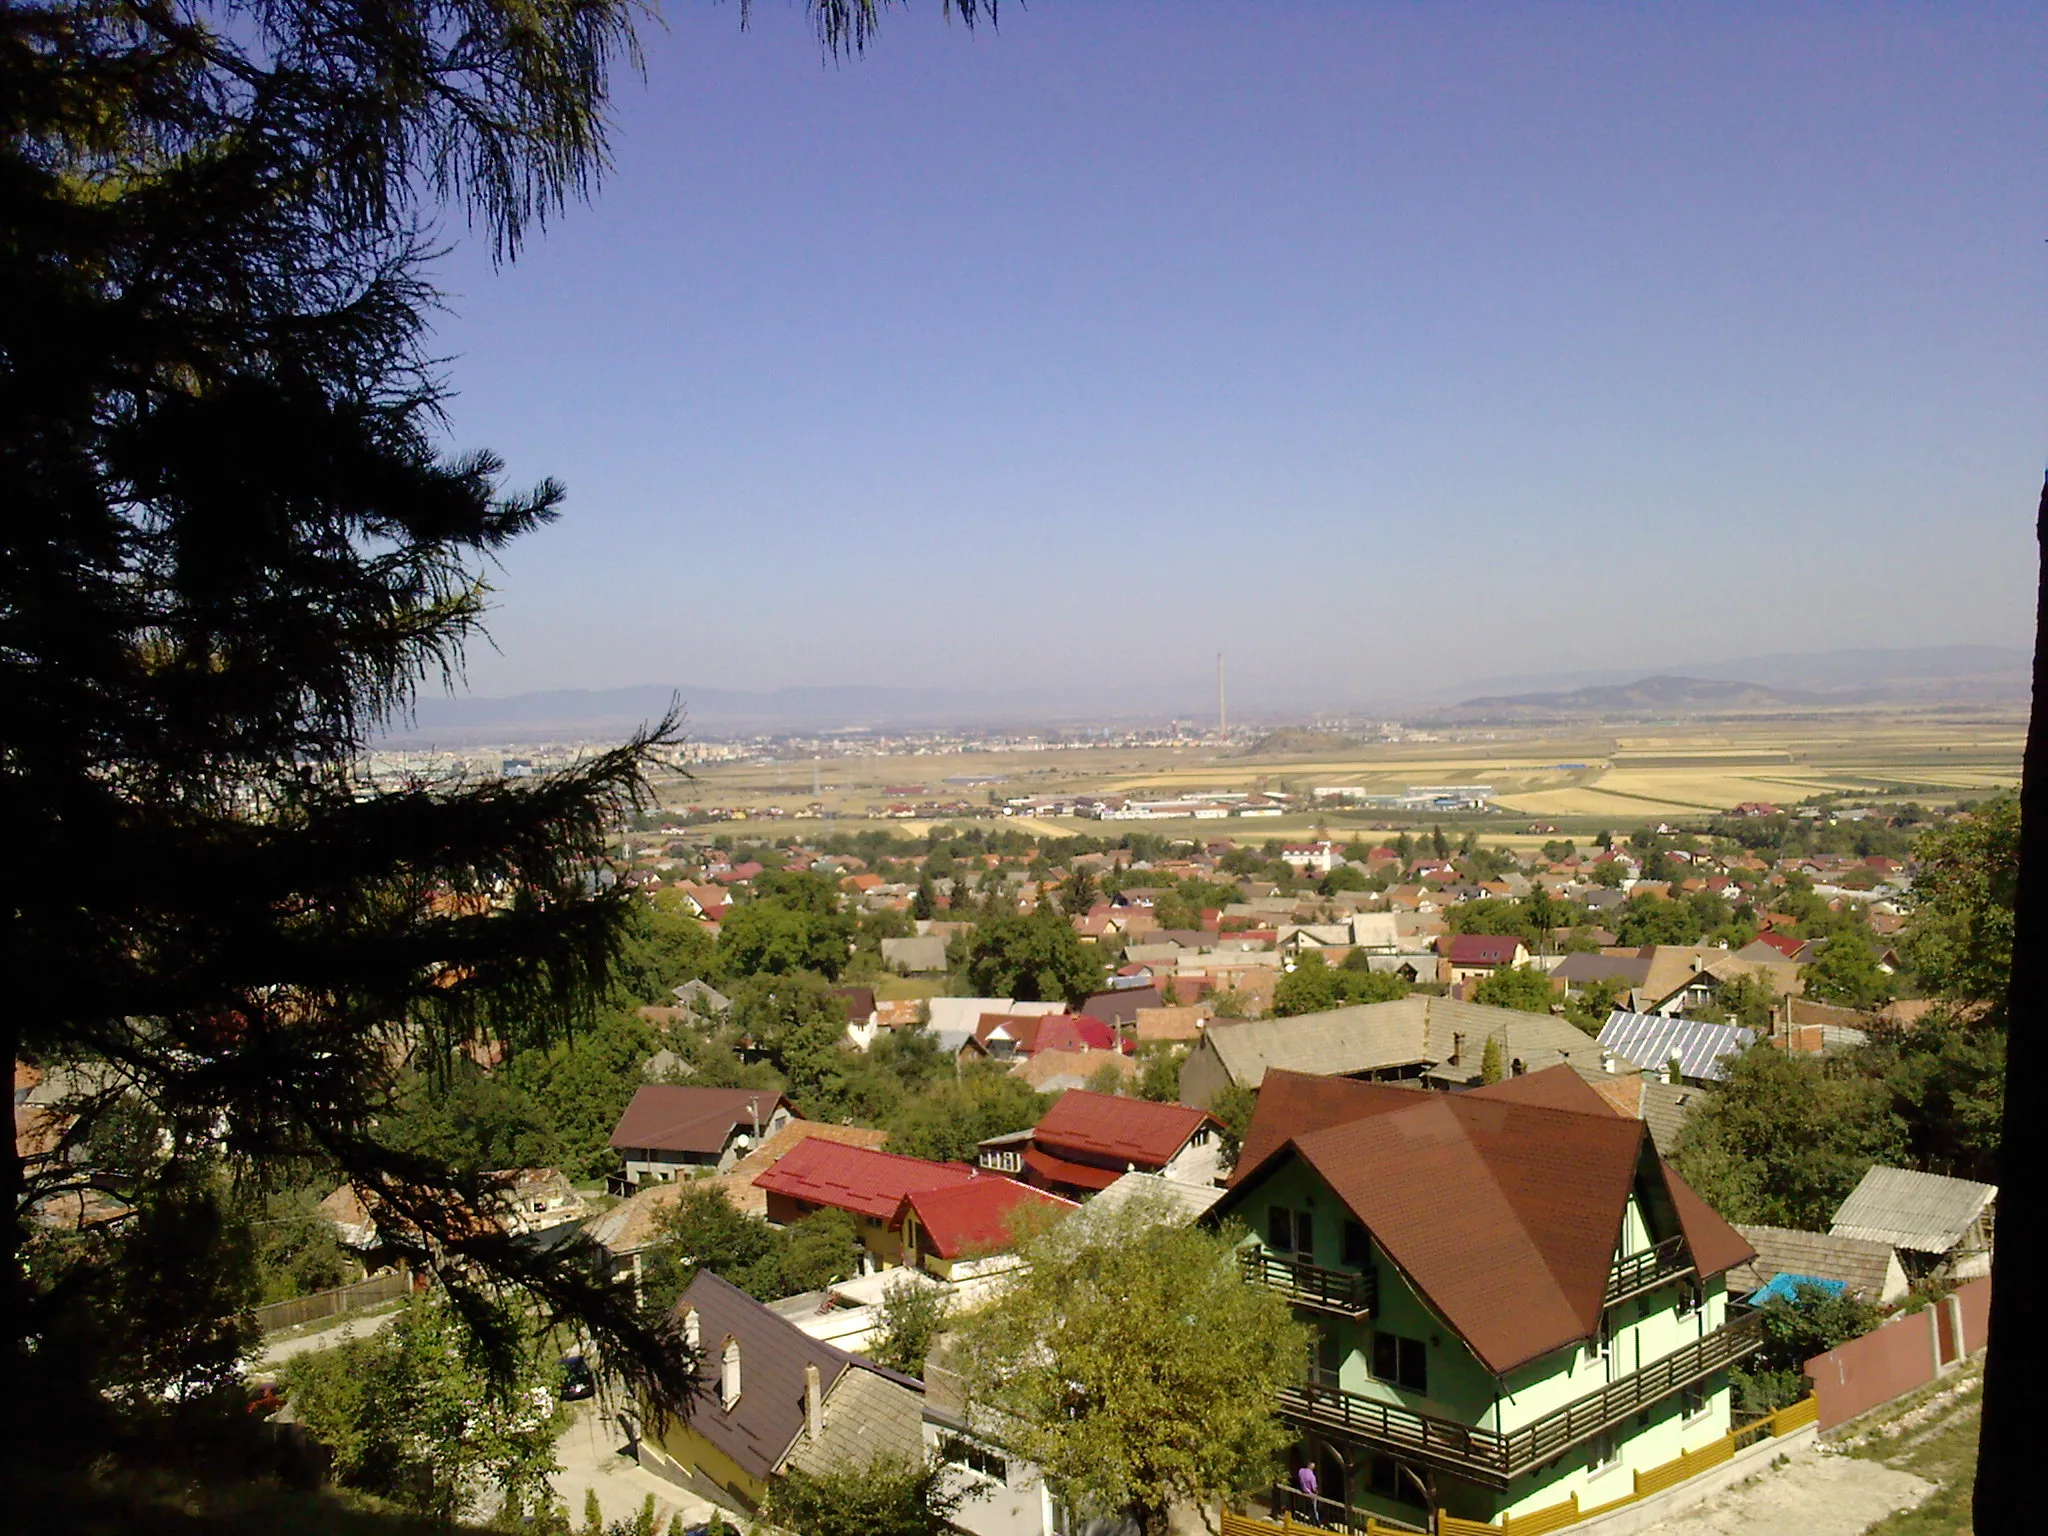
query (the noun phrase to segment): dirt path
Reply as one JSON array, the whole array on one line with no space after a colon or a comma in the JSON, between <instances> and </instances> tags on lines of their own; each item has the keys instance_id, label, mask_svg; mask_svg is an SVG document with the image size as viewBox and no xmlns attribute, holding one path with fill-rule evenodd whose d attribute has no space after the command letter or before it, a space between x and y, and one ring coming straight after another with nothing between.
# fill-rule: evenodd
<instances>
[{"instance_id":1,"label":"dirt path","mask_svg":"<svg viewBox=\"0 0 2048 1536\"><path fill-rule=\"evenodd\" d=\"M1915 1506L1935 1489L1934 1483L1870 1460L1834 1454L1810 1445L1781 1466L1773 1466L1695 1506L1649 1527L1641 1536L1858 1536L1872 1524L1897 1511Z\"/></svg>"}]
</instances>

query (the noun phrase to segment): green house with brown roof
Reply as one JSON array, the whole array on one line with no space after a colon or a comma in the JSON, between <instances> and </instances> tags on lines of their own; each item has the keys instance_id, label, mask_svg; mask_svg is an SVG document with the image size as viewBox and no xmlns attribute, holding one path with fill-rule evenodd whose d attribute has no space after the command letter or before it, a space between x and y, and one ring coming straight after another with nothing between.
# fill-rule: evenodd
<instances>
[{"instance_id":1,"label":"green house with brown roof","mask_svg":"<svg viewBox=\"0 0 2048 1536\"><path fill-rule=\"evenodd\" d=\"M1629 1496L1633 1477L1714 1442L1730 1429L1729 1367L1759 1347L1755 1319L1729 1313L1724 1273L1752 1256L1751 1247L1658 1157L1641 1121L1619 1116L1568 1066L1448 1095L1282 1071L1267 1072L1231 1185L1211 1218L1234 1217L1250 1228L1240 1256L1248 1278L1284 1292L1316 1335L1301 1385L1284 1392L1278 1408L1299 1436L1283 1498L1306 1517L1297 1469L1313 1467L1322 1523L1362 1528L1366 1513L1422 1526L1434 1510L1477 1521L1549 1507L1575 1494L1584 1510Z\"/></svg>"}]
</instances>

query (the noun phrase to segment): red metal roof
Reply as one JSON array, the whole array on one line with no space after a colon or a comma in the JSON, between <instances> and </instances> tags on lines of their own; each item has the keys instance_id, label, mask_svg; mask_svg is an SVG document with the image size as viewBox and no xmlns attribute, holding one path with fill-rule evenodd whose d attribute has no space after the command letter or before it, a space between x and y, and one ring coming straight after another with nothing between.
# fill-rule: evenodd
<instances>
[{"instance_id":1,"label":"red metal roof","mask_svg":"<svg viewBox=\"0 0 2048 1536\"><path fill-rule=\"evenodd\" d=\"M1596 1333L1628 1195L1639 1174L1666 1179L1684 1236L1702 1273L1715 1273L1739 1261L1749 1245L1653 1156L1642 1123L1621 1117L1567 1066L1461 1094L1444 1095L1365 1085L1308 1087L1297 1074L1267 1074L1244 1151L1266 1148L1256 1164L1241 1156L1240 1173L1218 1211L1242 1203L1265 1175L1295 1154L1310 1165L1373 1235L1381 1250L1491 1370L1507 1370Z\"/></svg>"},{"instance_id":2,"label":"red metal roof","mask_svg":"<svg viewBox=\"0 0 2048 1536\"><path fill-rule=\"evenodd\" d=\"M1023 1153L1023 1162L1028 1173L1047 1183L1093 1191L1104 1189L1121 1177L1125 1170L1108 1168L1073 1161L1059 1157L1036 1146L1028 1146Z\"/></svg>"},{"instance_id":3,"label":"red metal roof","mask_svg":"<svg viewBox=\"0 0 2048 1536\"><path fill-rule=\"evenodd\" d=\"M1078 1209L1074 1202L998 1175L985 1175L970 1182L914 1192L905 1197L891 1225L900 1225L907 1212L914 1212L923 1233L922 1245L945 1260L1004 1251L1012 1246L1014 1213L1022 1206L1036 1206L1048 1212Z\"/></svg>"},{"instance_id":4,"label":"red metal roof","mask_svg":"<svg viewBox=\"0 0 2048 1536\"><path fill-rule=\"evenodd\" d=\"M770 1090L708 1088L672 1085L648 1085L637 1089L610 1138L610 1146L718 1155L736 1131L766 1124L784 1102L781 1094Z\"/></svg>"},{"instance_id":5,"label":"red metal roof","mask_svg":"<svg viewBox=\"0 0 2048 1536\"><path fill-rule=\"evenodd\" d=\"M1122 1163L1133 1163L1149 1171L1168 1163L1203 1123L1214 1120L1206 1111L1187 1106L1074 1090L1066 1091L1034 1128L1033 1141L1038 1147L1113 1158Z\"/></svg>"},{"instance_id":6,"label":"red metal roof","mask_svg":"<svg viewBox=\"0 0 2048 1536\"><path fill-rule=\"evenodd\" d=\"M907 1195L914 1192L965 1183L977 1177L974 1169L964 1163L928 1161L815 1139L804 1140L754 1181L757 1189L822 1206L829 1206L885 1220L893 1218Z\"/></svg>"}]
</instances>

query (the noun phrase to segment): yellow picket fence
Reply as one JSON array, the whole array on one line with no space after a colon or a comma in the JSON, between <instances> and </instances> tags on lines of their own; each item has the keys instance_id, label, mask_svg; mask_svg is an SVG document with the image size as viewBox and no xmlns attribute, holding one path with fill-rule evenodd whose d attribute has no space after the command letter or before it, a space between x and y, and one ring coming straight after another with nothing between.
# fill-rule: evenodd
<instances>
[{"instance_id":1,"label":"yellow picket fence","mask_svg":"<svg viewBox=\"0 0 2048 1536\"><path fill-rule=\"evenodd\" d=\"M1468 1520L1439 1510L1436 1528L1437 1536L1543 1536L1665 1491L1730 1460L1738 1450L1765 1437L1782 1437L1817 1421L1818 1399L1811 1396L1654 1468L1634 1473L1632 1492L1597 1506L1582 1508L1576 1493L1559 1503L1519 1515L1503 1515L1497 1523ZM1219 1536L1296 1536L1317 1529L1285 1515L1276 1521L1222 1512ZM1413 1536L1409 1529L1366 1518L1364 1536Z\"/></svg>"}]
</instances>

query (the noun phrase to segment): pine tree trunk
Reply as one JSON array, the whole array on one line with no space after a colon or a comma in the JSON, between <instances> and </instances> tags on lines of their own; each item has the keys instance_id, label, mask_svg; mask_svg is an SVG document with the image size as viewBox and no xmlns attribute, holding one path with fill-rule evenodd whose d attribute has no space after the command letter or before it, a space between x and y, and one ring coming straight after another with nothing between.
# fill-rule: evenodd
<instances>
[{"instance_id":1,"label":"pine tree trunk","mask_svg":"<svg viewBox=\"0 0 2048 1536\"><path fill-rule=\"evenodd\" d=\"M2021 851L2008 1011L2006 1086L1992 1273L1994 1281L1973 1523L1978 1531L2026 1529L2039 1514L2038 1450L2040 1367L2045 1318L2027 1264L2042 1223L2043 1119L2031 1101L2031 1086L2048 1053L2041 1031L2044 988L2048 988L2048 730L2041 709L2048 696L2048 485L2044 485L2037 521L2037 537L2043 564L2037 596L2037 626L2032 699L2021 792Z\"/></svg>"}]
</instances>

